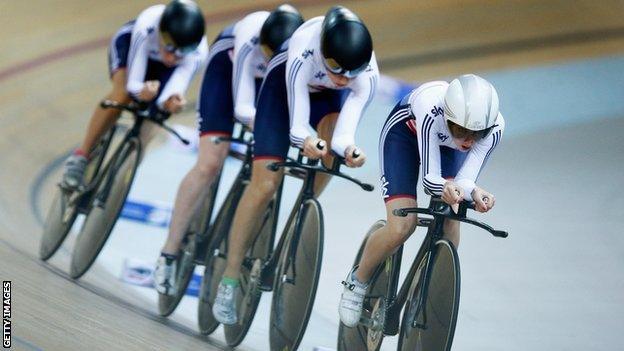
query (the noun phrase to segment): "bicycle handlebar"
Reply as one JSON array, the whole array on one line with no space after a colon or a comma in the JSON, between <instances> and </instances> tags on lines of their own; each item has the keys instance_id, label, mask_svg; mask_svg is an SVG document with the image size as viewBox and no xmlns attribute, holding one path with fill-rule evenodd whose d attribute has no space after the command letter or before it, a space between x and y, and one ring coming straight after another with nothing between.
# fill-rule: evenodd
<instances>
[{"instance_id":1,"label":"bicycle handlebar","mask_svg":"<svg viewBox=\"0 0 624 351\"><path fill-rule=\"evenodd\" d=\"M128 104L124 104L109 100L104 100L99 104L103 108L113 108L125 111L131 112L135 117L147 120L159 126L176 137L178 139L185 145L189 145L190 141L182 136L176 131L165 123L165 120L170 117L171 113L157 109L153 111L149 109L149 104L132 102Z\"/></svg>"},{"instance_id":2,"label":"bicycle handlebar","mask_svg":"<svg viewBox=\"0 0 624 351\"><path fill-rule=\"evenodd\" d=\"M460 208L457 214L453 213L450 206L446 204L444 204L438 208L433 208L436 204L440 205L441 201L437 201L433 197L429 208L402 208L393 210L393 214L396 216L404 217L411 213L417 213L429 215L436 217L442 217L470 224L483 229L489 232L494 236L504 238L508 237L508 232L500 230L497 230L486 224L467 217L465 216L468 209L474 210L474 202L464 202L460 204Z\"/></svg>"},{"instance_id":3,"label":"bicycle handlebar","mask_svg":"<svg viewBox=\"0 0 624 351\"><path fill-rule=\"evenodd\" d=\"M354 183L361 187L364 190L369 192L374 190L374 186L370 184L366 183L347 175L339 171L340 165L344 163L344 159L336 155L335 154L334 163L331 169L325 167L325 166L316 164L316 162L309 164L302 162L303 156L301 151L297 160L291 160L284 162L277 162L267 165L267 169L275 172L280 168L292 168L306 171L319 172L342 178Z\"/></svg>"}]
</instances>

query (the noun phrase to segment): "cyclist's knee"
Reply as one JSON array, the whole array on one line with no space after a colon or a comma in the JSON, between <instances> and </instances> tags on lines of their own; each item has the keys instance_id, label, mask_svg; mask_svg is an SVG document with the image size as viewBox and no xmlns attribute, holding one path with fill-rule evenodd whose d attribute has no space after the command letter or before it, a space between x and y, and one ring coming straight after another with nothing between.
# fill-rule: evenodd
<instances>
[{"instance_id":1,"label":"cyclist's knee","mask_svg":"<svg viewBox=\"0 0 624 351\"><path fill-rule=\"evenodd\" d=\"M195 166L195 171L201 180L206 183L211 181L219 172L221 168L222 164L217 157L212 157L210 158L203 161L205 162L198 162Z\"/></svg>"},{"instance_id":2,"label":"cyclist's knee","mask_svg":"<svg viewBox=\"0 0 624 351\"><path fill-rule=\"evenodd\" d=\"M253 179L250 185L255 193L256 197L262 200L267 200L271 198L277 190L279 184L279 180L268 177L259 178Z\"/></svg>"},{"instance_id":3,"label":"cyclist's knee","mask_svg":"<svg viewBox=\"0 0 624 351\"><path fill-rule=\"evenodd\" d=\"M402 244L406 241L416 228L417 218L415 215L411 215L407 217L398 217L389 221L387 225L388 240L388 244L394 247L398 246Z\"/></svg>"}]
</instances>

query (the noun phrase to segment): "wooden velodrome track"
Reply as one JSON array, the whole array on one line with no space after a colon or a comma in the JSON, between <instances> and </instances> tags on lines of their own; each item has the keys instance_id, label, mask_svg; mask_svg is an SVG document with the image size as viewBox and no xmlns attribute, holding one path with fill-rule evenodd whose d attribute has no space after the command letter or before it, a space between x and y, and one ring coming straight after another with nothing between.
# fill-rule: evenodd
<instances>
[{"instance_id":1,"label":"wooden velodrome track","mask_svg":"<svg viewBox=\"0 0 624 351\"><path fill-rule=\"evenodd\" d=\"M32 198L34 182L45 166L78 143L94 105L109 89L106 65L106 52L109 39L116 29L152 2L138 1L31 0L27 1L0 1L0 151L0 277L14 282L13 300L14 347L24 349L174 349L208 348L207 341L219 349L218 341L203 339L191 331L145 312L144 305L119 283L97 269L79 284L71 283L56 266L66 267L66 257L57 258L54 266L40 264L35 257L41 228L35 213L39 201L45 203L49 194L44 194L42 199ZM593 1L550 0L502 1L474 0L411 1L342 1L363 18L372 32L382 73L410 80L423 80L436 77L446 77L462 72L528 65L565 59L605 55L624 51L624 2L615 0ZM275 7L279 1L215 1L199 1L207 16L208 36L211 40L223 26L250 11ZM292 0L307 18L323 14L334 1ZM196 84L189 94L189 100L195 100ZM193 119L189 113L182 119L191 125Z\"/></svg>"}]
</instances>

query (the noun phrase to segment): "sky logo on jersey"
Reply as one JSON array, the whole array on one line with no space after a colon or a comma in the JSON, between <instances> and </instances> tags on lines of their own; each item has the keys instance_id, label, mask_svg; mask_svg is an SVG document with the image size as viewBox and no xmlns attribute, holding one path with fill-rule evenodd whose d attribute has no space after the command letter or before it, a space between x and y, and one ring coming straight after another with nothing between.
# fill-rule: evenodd
<instances>
[{"instance_id":1,"label":"sky logo on jersey","mask_svg":"<svg viewBox=\"0 0 624 351\"><path fill-rule=\"evenodd\" d=\"M319 71L313 76L316 78L320 80L324 78L326 75L326 74L320 71Z\"/></svg>"},{"instance_id":2,"label":"sky logo on jersey","mask_svg":"<svg viewBox=\"0 0 624 351\"><path fill-rule=\"evenodd\" d=\"M450 137L442 133L438 132L437 135L439 139L443 142L444 142Z\"/></svg>"},{"instance_id":3,"label":"sky logo on jersey","mask_svg":"<svg viewBox=\"0 0 624 351\"><path fill-rule=\"evenodd\" d=\"M444 111L443 108L442 108L435 106L434 106L431 111L432 114L436 117L443 115Z\"/></svg>"},{"instance_id":4,"label":"sky logo on jersey","mask_svg":"<svg viewBox=\"0 0 624 351\"><path fill-rule=\"evenodd\" d=\"M303 58L306 59L311 56L314 52L314 50L312 49L308 49L304 51L302 55Z\"/></svg>"}]
</instances>

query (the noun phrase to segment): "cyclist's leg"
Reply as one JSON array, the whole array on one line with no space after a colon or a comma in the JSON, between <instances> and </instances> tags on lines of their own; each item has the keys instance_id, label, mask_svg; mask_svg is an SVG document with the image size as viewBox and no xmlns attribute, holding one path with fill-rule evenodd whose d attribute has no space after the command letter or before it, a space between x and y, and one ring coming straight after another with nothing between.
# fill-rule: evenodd
<instances>
[{"instance_id":1,"label":"cyclist's leg","mask_svg":"<svg viewBox=\"0 0 624 351\"><path fill-rule=\"evenodd\" d=\"M98 105L94 111L88 125L86 134L79 149L86 155L88 154L99 140L116 122L120 114L120 110L116 109L107 109L103 108ZM104 98L122 103L128 103L130 100L126 87L127 73L125 68L121 68L114 72L111 78L112 82L112 90Z\"/></svg>"},{"instance_id":2,"label":"cyclist's leg","mask_svg":"<svg viewBox=\"0 0 624 351\"><path fill-rule=\"evenodd\" d=\"M130 97L126 89L127 75L127 58L130 46L131 34L134 22L129 22L120 28L114 36L109 47L109 72L112 84L112 90L104 98L122 103L129 103ZM92 149L103 135L115 124L121 112L116 109L104 109L98 104L89 122L86 134L77 152L87 155Z\"/></svg>"},{"instance_id":3,"label":"cyclist's leg","mask_svg":"<svg viewBox=\"0 0 624 351\"><path fill-rule=\"evenodd\" d=\"M406 197L396 197L386 203L387 223L382 227L373 233L368 239L355 275L360 282L368 282L374 271L377 266L398 249L409 237L414 232L417 222L417 215L409 215L405 217L401 217L393 215L393 210L398 208L415 207L418 205L415 197L404 196Z\"/></svg>"},{"instance_id":4,"label":"cyclist's leg","mask_svg":"<svg viewBox=\"0 0 624 351\"><path fill-rule=\"evenodd\" d=\"M246 189L237 207L229 237L229 241L227 266L223 276L233 279L238 279L240 269L245 253L253 239L253 231L261 217L266 207L277 190L283 178L283 169L275 172L266 169L267 165L276 161L269 159L260 159L253 162L252 175L251 182Z\"/></svg>"},{"instance_id":5,"label":"cyclist's leg","mask_svg":"<svg viewBox=\"0 0 624 351\"><path fill-rule=\"evenodd\" d=\"M217 39L213 47L220 51L212 53L203 77L199 98L199 111L198 124L200 137L199 144L199 155L196 163L183 179L178 189L169 230L169 235L161 252L170 255L176 255L192 218L201 205L203 197L218 175L228 154L230 143L223 143L215 144L210 138L217 136L230 136L233 129L233 109L231 84L232 64L228 55L229 41Z\"/></svg>"},{"instance_id":6,"label":"cyclist's leg","mask_svg":"<svg viewBox=\"0 0 624 351\"><path fill-rule=\"evenodd\" d=\"M417 138L405 123L409 122L409 114L404 112L410 108L398 104L391 113L382 130L380 141L380 159L382 174L382 190L387 212L387 223L369 236L359 262L357 269L349 272L345 280L339 310L341 321L346 325L350 327L357 325L362 312L363 302L368 282L377 266L403 244L415 229L417 222L417 216L398 217L393 215L393 209L416 206L416 190L419 166Z\"/></svg>"},{"instance_id":7,"label":"cyclist's leg","mask_svg":"<svg viewBox=\"0 0 624 351\"><path fill-rule=\"evenodd\" d=\"M413 232L417 223L417 215L411 215L400 217L393 215L392 211L397 208L417 206L416 193L418 178L419 166L417 137L408 124L412 121L408 112L409 106L398 103L390 114L382 129L379 146L382 195L386 204L387 216L387 224L369 237L356 274L357 278L362 282L367 282L377 266L387 257L393 253Z\"/></svg>"},{"instance_id":8,"label":"cyclist's leg","mask_svg":"<svg viewBox=\"0 0 624 351\"><path fill-rule=\"evenodd\" d=\"M257 101L256 117L254 124L254 160L252 168L252 179L245 191L236 210L229 236L229 243L227 257L227 265L217 293L213 307L213 314L218 321L225 324L231 324L236 323L235 289L238 285L239 272L246 251L253 237L255 225L264 210L277 189L283 177L283 171L273 172L266 169L266 165L286 158L289 146L289 118L285 77L286 55L276 55L269 63L269 69L263 82Z\"/></svg>"},{"instance_id":9,"label":"cyclist's leg","mask_svg":"<svg viewBox=\"0 0 624 351\"><path fill-rule=\"evenodd\" d=\"M441 166L442 177L448 180L453 180L459 171L467 156L467 154L444 146L440 146ZM445 220L443 229L444 233L444 238L452 242L457 249L460 241L460 222L452 220Z\"/></svg>"},{"instance_id":10,"label":"cyclist's leg","mask_svg":"<svg viewBox=\"0 0 624 351\"><path fill-rule=\"evenodd\" d=\"M263 83L258 99L254 129L254 158L252 170L252 179L238 205L231 229L228 253L228 261L224 276L233 279L238 279L239 271L245 253L253 237L253 230L257 222L282 181L283 175L283 169L276 172L267 170L266 166L271 163L284 160L287 155L290 143L289 138L290 127L285 82L285 62L275 66L268 73Z\"/></svg>"},{"instance_id":11,"label":"cyclist's leg","mask_svg":"<svg viewBox=\"0 0 624 351\"><path fill-rule=\"evenodd\" d=\"M199 209L203 197L214 181L221 169L229 149L229 143L216 144L212 142L209 135L205 135L200 138L199 145L199 155L196 163L183 179L179 186L175 201L172 217L169 230L169 235L162 250L164 254L176 255L192 217Z\"/></svg>"}]
</instances>

